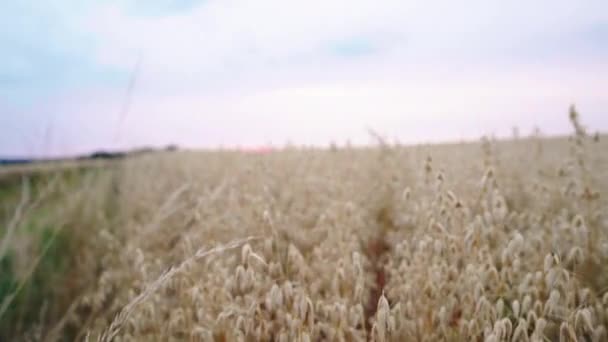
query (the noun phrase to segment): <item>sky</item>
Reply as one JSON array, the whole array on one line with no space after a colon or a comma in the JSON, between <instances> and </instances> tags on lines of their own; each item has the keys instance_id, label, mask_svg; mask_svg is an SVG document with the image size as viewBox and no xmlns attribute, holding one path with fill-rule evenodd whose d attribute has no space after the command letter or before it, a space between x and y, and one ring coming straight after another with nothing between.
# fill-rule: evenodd
<instances>
[{"instance_id":1,"label":"sky","mask_svg":"<svg viewBox=\"0 0 608 342\"><path fill-rule=\"evenodd\" d=\"M569 133L568 106L575 102L585 124L593 131L608 131L608 3L604 0L472 1L376 1L188 0L46 0L21 0L0 3L0 133L0 156L53 156L72 155L102 149L117 149L174 144L185 147L198 148L299 144L327 146L330 142L362 144L370 143L369 127L390 139L408 143L433 142L478 138L485 134L508 136L516 125L524 135L537 126L546 134Z\"/></svg>"}]
</instances>

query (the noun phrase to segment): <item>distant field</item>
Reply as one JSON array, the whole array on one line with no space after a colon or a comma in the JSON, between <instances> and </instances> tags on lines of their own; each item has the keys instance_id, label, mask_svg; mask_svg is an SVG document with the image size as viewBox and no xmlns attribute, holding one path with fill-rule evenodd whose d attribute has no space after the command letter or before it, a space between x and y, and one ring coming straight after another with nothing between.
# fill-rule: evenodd
<instances>
[{"instance_id":1,"label":"distant field","mask_svg":"<svg viewBox=\"0 0 608 342\"><path fill-rule=\"evenodd\" d=\"M81 169L105 167L115 162L111 160L64 160L66 161L17 164L11 165L4 165L0 166L0 180L4 178L27 175L31 175L52 172L59 172L77 169Z\"/></svg>"},{"instance_id":2,"label":"distant field","mask_svg":"<svg viewBox=\"0 0 608 342\"><path fill-rule=\"evenodd\" d=\"M608 340L608 229L607 210L608 170L607 137L588 137L574 118L575 135L552 139L533 137L507 141L484 140L467 144L393 146L380 141L375 148L287 149L264 154L186 151L135 156L116 163L75 161L58 164L0 167L0 174L13 179L0 193L0 240L0 340L32 340L201 341L604 341Z\"/></svg>"}]
</instances>

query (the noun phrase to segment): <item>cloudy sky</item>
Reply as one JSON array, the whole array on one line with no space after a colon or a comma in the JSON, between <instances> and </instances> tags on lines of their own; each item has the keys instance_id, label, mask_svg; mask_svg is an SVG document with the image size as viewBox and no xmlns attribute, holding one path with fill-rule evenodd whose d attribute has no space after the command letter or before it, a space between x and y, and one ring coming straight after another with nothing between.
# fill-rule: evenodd
<instances>
[{"instance_id":1,"label":"cloudy sky","mask_svg":"<svg viewBox=\"0 0 608 342\"><path fill-rule=\"evenodd\" d=\"M86 152L101 148L123 148L174 143L190 147L282 145L286 142L326 145L331 141L369 143L367 127L404 142L426 142L478 137L485 133L508 135L515 124L528 133L536 124L549 135L568 132L567 106L576 102L585 123L595 130L608 130L608 1L539 0L535 1L430 1L225 0L108 0L4 1L0 8L0 155L60 155ZM128 91L134 74L134 86Z\"/></svg>"}]
</instances>

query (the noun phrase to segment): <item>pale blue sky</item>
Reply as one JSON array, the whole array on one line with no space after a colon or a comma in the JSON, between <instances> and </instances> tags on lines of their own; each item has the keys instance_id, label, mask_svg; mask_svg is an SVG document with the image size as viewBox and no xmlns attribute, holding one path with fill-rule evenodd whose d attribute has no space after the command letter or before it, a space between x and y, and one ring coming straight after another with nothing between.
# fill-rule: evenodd
<instances>
[{"instance_id":1,"label":"pale blue sky","mask_svg":"<svg viewBox=\"0 0 608 342\"><path fill-rule=\"evenodd\" d=\"M56 155L80 153L100 148L128 148L133 146L176 144L193 147L281 144L288 140L298 143L327 145L331 140L368 143L367 126L406 142L434 141L477 137L484 133L509 134L512 125L520 125L524 132L537 124L550 133L564 133L569 129L565 112L569 103L576 102L591 129L608 130L608 3L604 1L464 1L324 1L290 2L275 0L246 1L138 0L91 1L59 0L43 1L25 0L0 4L0 128L0 155ZM139 55L141 66L127 117L121 120L120 111L125 100L125 90Z\"/></svg>"}]
</instances>

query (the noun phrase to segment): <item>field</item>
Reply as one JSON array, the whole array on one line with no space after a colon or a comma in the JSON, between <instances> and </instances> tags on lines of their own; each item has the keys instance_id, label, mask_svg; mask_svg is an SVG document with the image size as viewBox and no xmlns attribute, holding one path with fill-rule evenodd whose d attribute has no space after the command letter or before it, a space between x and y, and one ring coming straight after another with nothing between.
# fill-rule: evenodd
<instances>
[{"instance_id":1,"label":"field","mask_svg":"<svg viewBox=\"0 0 608 342\"><path fill-rule=\"evenodd\" d=\"M0 340L193 341L608 341L608 220L606 216L608 181L608 136L589 137L573 113L573 133L570 137L546 138L535 136L505 141L486 139L472 143L407 146L390 145L378 137L378 146L367 148L335 147L328 150L293 148L262 154L223 151L211 152L182 151L147 154L88 169L66 169L25 175L0 184Z\"/></svg>"}]
</instances>

